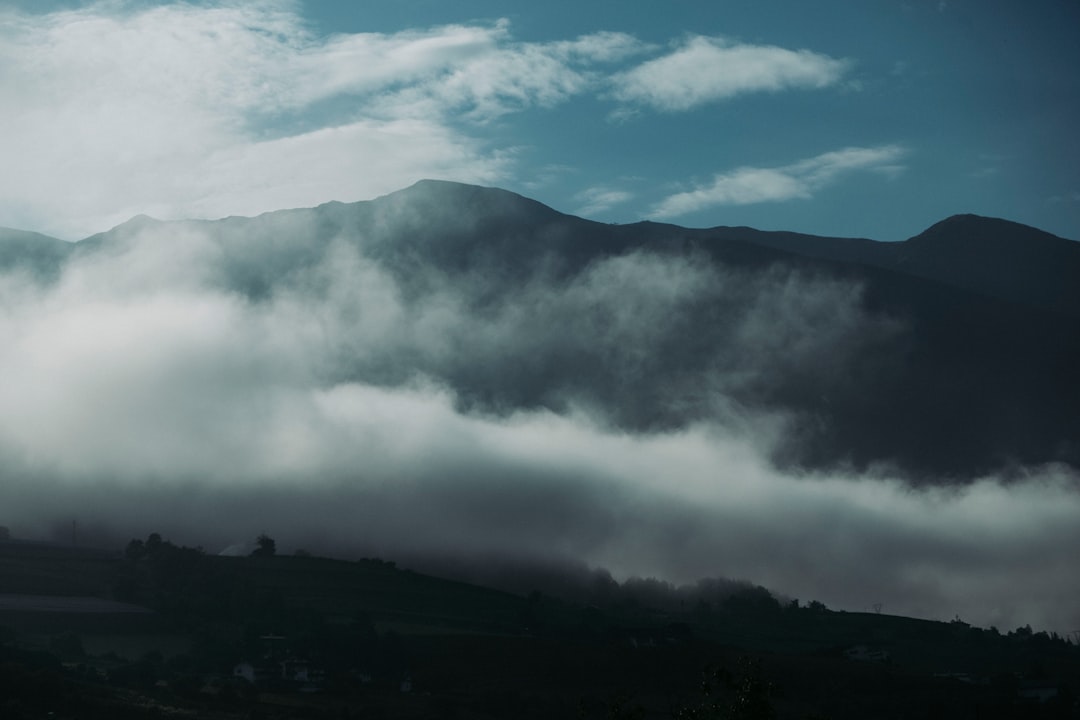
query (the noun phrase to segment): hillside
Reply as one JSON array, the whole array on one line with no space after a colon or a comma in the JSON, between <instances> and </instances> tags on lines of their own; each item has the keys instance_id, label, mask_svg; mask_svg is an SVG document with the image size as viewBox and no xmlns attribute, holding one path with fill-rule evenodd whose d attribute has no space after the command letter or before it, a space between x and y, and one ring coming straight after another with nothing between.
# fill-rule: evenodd
<instances>
[{"instance_id":1,"label":"hillside","mask_svg":"<svg viewBox=\"0 0 1080 720\"><path fill-rule=\"evenodd\" d=\"M640 708L641 717L673 717L674 707L689 709L703 702L697 683L710 666L724 666L733 683L719 676L716 699L756 697L781 717L862 717L888 707L904 716L951 717L980 708L986 717L1066 717L1075 692L1080 656L1076 647L1026 627L1006 634L974 628L960 621L937 623L881 614L832 612L820 604L780 603L762 588L735 585L684 610L661 610L643 602L628 585L586 606L536 592L524 597L418 574L379 560L348 562L312 557L216 558L151 536L105 564L82 549L1 543L0 588L33 574L56 594L84 594L89 577L156 610L153 622L138 614L23 609L0 611L0 651L11 678L47 666L60 693L51 699L35 696L31 687L7 686L8 708L98 709L138 717L166 708L200 707L220 718L257 712L280 718L286 706L306 717L329 717L347 707L353 713L387 712L396 717L424 717L449 711L476 718L565 716L608 717L616 705ZM243 662L276 667L278 661L304 664L304 681L262 675L253 685L230 677ZM1023 699L1028 687L1052 688L1055 697L1041 704ZM65 563L82 566L81 579L60 570Z\"/></svg>"}]
</instances>

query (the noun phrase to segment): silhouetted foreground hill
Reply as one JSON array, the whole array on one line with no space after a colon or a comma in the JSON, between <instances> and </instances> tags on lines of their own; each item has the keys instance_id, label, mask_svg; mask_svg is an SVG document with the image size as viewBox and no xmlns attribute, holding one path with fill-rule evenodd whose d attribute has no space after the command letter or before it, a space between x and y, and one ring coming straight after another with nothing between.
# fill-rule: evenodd
<instances>
[{"instance_id":1,"label":"silhouetted foreground hill","mask_svg":"<svg viewBox=\"0 0 1080 720\"><path fill-rule=\"evenodd\" d=\"M56 595L84 594L89 586L112 586L114 598L152 608L153 614L116 611L81 612L74 597L35 611L33 596L0 609L0 705L5 718L92 717L337 718L341 717L596 718L841 718L889 717L1075 718L1080 650L1063 639L1024 627L1008 632L880 614L832 612L819 603L780 602L763 588L734 583L699 585L694 602L679 602L676 588L603 585L587 605L538 592L520 595L429 577L377 559L349 562L306 556L214 557L154 536L130 542L122 556L51 545L0 542L0 588L13 582L32 589L36 580Z\"/></svg>"},{"instance_id":2,"label":"silhouetted foreground hill","mask_svg":"<svg viewBox=\"0 0 1080 720\"><path fill-rule=\"evenodd\" d=\"M1080 244L1011 222L973 216L953 216L906 242L887 243L730 228L696 229L646 222L618 227L579 219L507 191L434 180L371 201L275 212L252 218L162 223L144 216L73 245L14 231L0 233L0 267L24 269L54 283L65 265L81 257L110 258L141 242L179 248L208 239L216 250L205 281L260 304L287 293L320 299L327 265L342 246L358 249L366 265L344 268L379 301L386 284L408 332L376 350L357 348L360 338L335 337L324 381L400 385L422 375L452 388L461 409L503 414L519 410L588 408L616 427L642 432L757 415L785 418L784 439L769 450L781 465L815 468L893 464L917 480L967 479L1013 467L1056 462L1080 467L1080 282Z\"/></svg>"}]
</instances>

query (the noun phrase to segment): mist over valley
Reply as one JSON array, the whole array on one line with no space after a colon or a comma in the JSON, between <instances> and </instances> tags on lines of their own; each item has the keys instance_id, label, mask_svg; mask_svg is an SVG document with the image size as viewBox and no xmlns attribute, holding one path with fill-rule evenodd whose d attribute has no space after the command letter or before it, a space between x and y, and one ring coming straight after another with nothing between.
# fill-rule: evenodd
<instances>
[{"instance_id":1,"label":"mist over valley","mask_svg":"<svg viewBox=\"0 0 1080 720\"><path fill-rule=\"evenodd\" d=\"M617 225L583 220L505 190L427 180L376 200L205 221L160 222L144 216L75 243L0 229L0 473L0 520L16 537L65 539L76 519L84 542L113 546L154 532L213 551L247 552L256 534L270 532L284 552L302 549L340 557L383 557L440 573L508 584L513 568L651 578L678 585L709 578L748 580L782 595L859 611L882 602L894 614L1071 631L1077 623L1080 436L1080 245L1023 225L970 215L948 218L908 241L891 243L728 228L696 229L651 222Z\"/></svg>"}]
</instances>

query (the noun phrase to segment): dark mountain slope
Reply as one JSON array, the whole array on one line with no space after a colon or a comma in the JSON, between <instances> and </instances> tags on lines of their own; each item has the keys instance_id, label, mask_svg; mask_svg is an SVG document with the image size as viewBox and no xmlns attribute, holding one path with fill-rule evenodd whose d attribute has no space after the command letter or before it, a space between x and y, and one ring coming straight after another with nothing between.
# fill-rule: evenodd
<instances>
[{"instance_id":1,"label":"dark mountain slope","mask_svg":"<svg viewBox=\"0 0 1080 720\"><path fill-rule=\"evenodd\" d=\"M990 295L1080 317L1080 244L1018 223L970 215L957 215L940 222L902 245L902 251L897 252L894 267L918 276L931 278Z\"/></svg>"},{"instance_id":2,"label":"dark mountain slope","mask_svg":"<svg viewBox=\"0 0 1080 720\"><path fill-rule=\"evenodd\" d=\"M746 241L810 257L876 266L939 282L1001 299L1080 317L1080 244L1019 223L973 215L956 215L940 222L907 241L886 243L860 239L826 238L783 232L762 232L747 228L716 228L717 235L724 237L738 237Z\"/></svg>"},{"instance_id":3,"label":"dark mountain slope","mask_svg":"<svg viewBox=\"0 0 1080 720\"><path fill-rule=\"evenodd\" d=\"M38 279L50 281L58 277L63 263L71 252L74 246L61 240L37 233L0 227L0 272L20 271L29 273Z\"/></svg>"},{"instance_id":4,"label":"dark mountain slope","mask_svg":"<svg viewBox=\"0 0 1080 720\"><path fill-rule=\"evenodd\" d=\"M432 261L447 273L483 273L501 280L489 295L503 302L541 269L562 283L605 258L643 251L679 257L708 257L717 267L760 275L774 270L861 287L860 306L871 319L893 321L903 330L892 336L870 321L867 336L843 339L860 345L851 357L843 346L800 367L782 366L758 384L732 391L743 405L795 411L803 441L784 460L818 467L847 459L860 466L885 459L921 476L969 476L1013 464L1080 461L1080 381L1073 369L1080 360L1080 326L1065 313L1039 311L1037 302L1011 302L1006 290L971 288L968 276L927 278L931 269L957 267L980 241L968 232L988 224L997 238L987 256L1003 263L982 262L985 278L1006 278L1022 253L1029 253L1028 272L1058 264L1074 250L1074 244L1021 225L992 220L948 221L907 244L783 235L791 241L820 242L832 252L843 250L842 263L826 256L808 257L761 244L762 233L747 229L695 230L654 223L614 226L582 221L507 192L432 182L384 198L392 207L374 211L382 228L380 254L406 277ZM498 368L486 363L481 374L451 373L454 386L485 406L549 406L557 388L598 395L605 406L636 407L626 396L648 396L649 383L612 382L611 370L585 352L537 362L535 376L512 375L503 382ZM701 378L730 337L714 327L725 315L745 311L747 300L719 290L685 313L669 316L672 327L655 349L657 361L646 369L656 387L685 386L678 379ZM667 427L700 417L693 407L665 412L663 398L652 398L619 418L632 428ZM858 260L894 247L906 249L906 262L862 264ZM935 247L960 247L934 265ZM926 268L924 273L907 273L904 266ZM828 366L833 362L844 371L837 375ZM395 218L405 216L407 224L395 226Z\"/></svg>"}]
</instances>

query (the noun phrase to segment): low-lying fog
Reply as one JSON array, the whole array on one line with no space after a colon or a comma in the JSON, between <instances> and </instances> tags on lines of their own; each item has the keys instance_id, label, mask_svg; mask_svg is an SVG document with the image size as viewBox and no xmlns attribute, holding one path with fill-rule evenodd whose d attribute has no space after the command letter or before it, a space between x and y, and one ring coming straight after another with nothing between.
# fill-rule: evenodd
<instances>
[{"instance_id":1,"label":"low-lying fog","mask_svg":"<svg viewBox=\"0 0 1080 720\"><path fill-rule=\"evenodd\" d=\"M268 532L284 553L299 548L347 557L505 559L607 568L618 580L639 575L685 584L706 576L746 579L784 595L856 611L882 603L886 612L1013 628L1023 624L1065 633L1079 626L1080 497L1074 472L1044 466L950 487L912 486L886 465L873 470L778 470L770 458L800 434L803 420L746 403L775 372L804 372L824 383L843 381L852 347L902 330L861 313L857 286L789 273L729 273L694 258L633 254L600 260L566 279L535 273L512 294L490 300L500 278L479 271L451 277L428 265L406 275L373 258L362 241L334 240L311 262L288 265L285 253L260 255L282 282L261 295L244 291L224 272L226 249L205 225L150 225L128 238L71 260L55 282L16 270L0 275L0 518L16 537L46 537L77 519L84 535L124 541L153 532L218 553ZM709 347L693 357L670 356L673 334L690 332L679 318L699 310L704 296L715 309Z\"/></svg>"}]
</instances>

